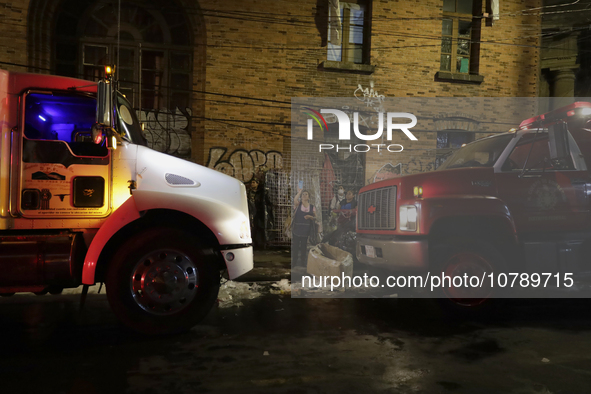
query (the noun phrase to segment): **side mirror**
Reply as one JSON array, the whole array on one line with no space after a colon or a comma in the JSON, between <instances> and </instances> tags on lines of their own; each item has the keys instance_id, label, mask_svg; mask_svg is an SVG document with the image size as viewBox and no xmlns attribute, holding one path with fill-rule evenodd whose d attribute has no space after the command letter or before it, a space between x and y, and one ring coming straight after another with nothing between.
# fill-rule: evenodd
<instances>
[{"instance_id":1,"label":"side mirror","mask_svg":"<svg viewBox=\"0 0 591 394\"><path fill-rule=\"evenodd\" d=\"M107 149L117 149L117 143L122 141L117 133L113 128L96 123L92 127L92 139L95 144L101 144L105 140Z\"/></svg>"},{"instance_id":2,"label":"side mirror","mask_svg":"<svg viewBox=\"0 0 591 394\"><path fill-rule=\"evenodd\" d=\"M96 123L92 126L91 130L92 134L92 141L96 144L101 144L104 138L104 132L103 128L100 124Z\"/></svg>"},{"instance_id":3,"label":"side mirror","mask_svg":"<svg viewBox=\"0 0 591 394\"><path fill-rule=\"evenodd\" d=\"M570 154L568 125L564 122L560 122L553 125L549 126L548 133L549 141L550 159L554 168L561 169L568 169L573 167L572 159Z\"/></svg>"},{"instance_id":4,"label":"side mirror","mask_svg":"<svg viewBox=\"0 0 591 394\"><path fill-rule=\"evenodd\" d=\"M112 127L113 105L113 86L110 81L105 81L103 80L98 82L97 91L96 123L108 127Z\"/></svg>"}]
</instances>

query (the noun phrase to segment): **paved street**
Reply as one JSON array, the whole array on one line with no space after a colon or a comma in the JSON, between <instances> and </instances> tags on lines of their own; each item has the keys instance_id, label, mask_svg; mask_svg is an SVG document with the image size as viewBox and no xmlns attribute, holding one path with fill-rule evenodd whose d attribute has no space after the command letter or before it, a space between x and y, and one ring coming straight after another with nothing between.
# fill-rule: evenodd
<instances>
[{"instance_id":1,"label":"paved street","mask_svg":"<svg viewBox=\"0 0 591 394\"><path fill-rule=\"evenodd\" d=\"M241 306L215 307L203 323L187 334L161 338L143 338L121 331L103 295L90 295L84 312L78 313L78 295L42 296L19 295L0 299L0 346L3 355L0 370L3 392L92 393L205 393L209 392L350 393L369 392L394 393L588 393L591 388L591 319L588 312L591 302L586 300L513 301L495 317L463 320L447 317L429 300L319 299L292 299L289 294L282 294L267 283L257 287L260 297L240 300ZM277 269L284 269L285 254L273 257Z\"/></svg>"}]
</instances>

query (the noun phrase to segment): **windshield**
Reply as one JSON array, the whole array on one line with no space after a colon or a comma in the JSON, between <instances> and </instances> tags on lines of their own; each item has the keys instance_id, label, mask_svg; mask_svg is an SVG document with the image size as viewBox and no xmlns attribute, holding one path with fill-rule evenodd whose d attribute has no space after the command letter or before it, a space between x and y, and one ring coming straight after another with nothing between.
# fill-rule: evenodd
<instances>
[{"instance_id":1,"label":"windshield","mask_svg":"<svg viewBox=\"0 0 591 394\"><path fill-rule=\"evenodd\" d=\"M116 110L118 131L125 140L138 145L146 145L146 141L142 132L140 123L133 108L130 103L126 100L124 96L117 92L117 105Z\"/></svg>"},{"instance_id":2,"label":"windshield","mask_svg":"<svg viewBox=\"0 0 591 394\"><path fill-rule=\"evenodd\" d=\"M509 142L515 136L512 134L505 134L501 135L482 139L469 144L453 153L437 170L468 167L492 167L495 163Z\"/></svg>"}]
</instances>

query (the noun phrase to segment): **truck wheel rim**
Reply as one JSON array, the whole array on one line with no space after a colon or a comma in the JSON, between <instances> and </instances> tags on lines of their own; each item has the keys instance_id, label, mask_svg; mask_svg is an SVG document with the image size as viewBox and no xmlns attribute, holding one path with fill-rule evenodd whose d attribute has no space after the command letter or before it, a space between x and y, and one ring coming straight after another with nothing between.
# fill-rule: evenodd
<instances>
[{"instance_id":1,"label":"truck wheel rim","mask_svg":"<svg viewBox=\"0 0 591 394\"><path fill-rule=\"evenodd\" d=\"M452 278L452 286L445 286L444 291L447 297L455 303L461 306L472 307L477 306L489 299L492 294L492 289L490 286L490 281L488 275L494 272L490 263L483 257L476 253L468 252L460 252L451 257L445 267L444 275ZM466 286L453 286L453 278L458 276L463 279L465 274L468 278L477 277L479 282L484 279L482 286L469 286L472 284L476 284L475 279ZM456 279L458 284L460 279Z\"/></svg>"},{"instance_id":2,"label":"truck wheel rim","mask_svg":"<svg viewBox=\"0 0 591 394\"><path fill-rule=\"evenodd\" d=\"M159 315L170 315L178 312L190 304L196 295L198 287L198 274L195 264L191 258L181 252L173 250L158 250L145 255L134 267L130 280L132 297L139 307L152 314Z\"/></svg>"}]
</instances>

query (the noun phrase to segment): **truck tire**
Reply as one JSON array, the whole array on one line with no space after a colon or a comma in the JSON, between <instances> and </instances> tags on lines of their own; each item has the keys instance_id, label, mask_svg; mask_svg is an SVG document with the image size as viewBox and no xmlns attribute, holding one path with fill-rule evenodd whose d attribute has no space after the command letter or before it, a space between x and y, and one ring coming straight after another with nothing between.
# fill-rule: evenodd
<instances>
[{"instance_id":1,"label":"truck tire","mask_svg":"<svg viewBox=\"0 0 591 394\"><path fill-rule=\"evenodd\" d=\"M150 335L168 334L186 331L203 319L216 301L220 284L220 273L216 266L213 255L206 255L198 239L188 233L174 228L160 227L148 229L132 237L117 250L107 269L105 280L108 300L114 313L123 325L137 332Z\"/></svg>"},{"instance_id":2,"label":"truck tire","mask_svg":"<svg viewBox=\"0 0 591 394\"><path fill-rule=\"evenodd\" d=\"M497 274L505 271L506 264L504 258L494 246L485 242L473 240L455 240L441 243L435 248L435 269L433 275L443 275L452 277L468 275L468 277L475 276L481 280L485 274L485 280L483 286L471 287L441 286L439 290L437 301L445 310L454 314L465 315L476 315L493 309L499 300L494 298L496 289L490 286L488 275L492 273Z\"/></svg>"}]
</instances>

